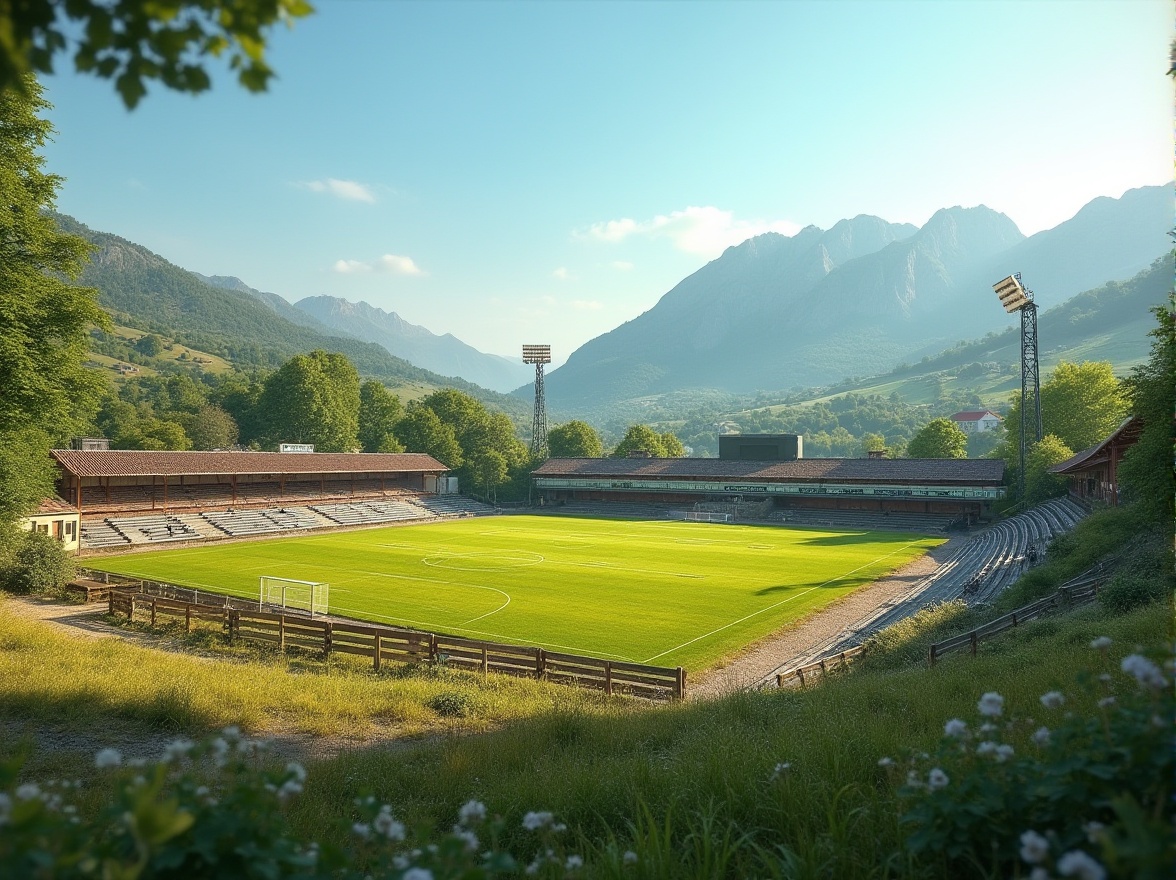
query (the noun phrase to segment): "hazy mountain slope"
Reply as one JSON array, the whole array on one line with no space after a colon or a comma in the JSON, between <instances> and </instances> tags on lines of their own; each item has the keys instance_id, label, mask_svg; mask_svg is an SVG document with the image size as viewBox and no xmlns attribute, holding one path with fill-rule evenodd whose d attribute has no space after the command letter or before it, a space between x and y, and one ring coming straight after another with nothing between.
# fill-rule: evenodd
<instances>
[{"instance_id":1,"label":"hazy mountain slope","mask_svg":"<svg viewBox=\"0 0 1176 880\"><path fill-rule=\"evenodd\" d=\"M939 210L917 233L868 216L841 222L826 233L811 226L791 237L767 234L740 244L678 284L650 311L581 347L548 379L548 395L562 409L605 407L615 401L686 388L714 388L732 392L823 385L851 376L879 374L904 361L940 351L953 342L1005 326L1008 320L993 298L990 284L1013 271L1021 271L1045 308L1109 280L1127 278L1165 251L1172 200L1169 187L1148 187L1126 193L1122 199L1096 199L1065 223L1026 240L1008 217L984 207Z\"/></svg>"},{"instance_id":2,"label":"hazy mountain slope","mask_svg":"<svg viewBox=\"0 0 1176 880\"><path fill-rule=\"evenodd\" d=\"M390 352L420 367L447 375L456 375L483 386L501 392L508 392L526 382L532 370L520 362L481 352L450 334L438 335L421 326L409 323L394 312L387 312L363 302L355 303L332 296L316 296L301 299L293 307L323 325L363 340L380 344Z\"/></svg>"},{"instance_id":3,"label":"hazy mountain slope","mask_svg":"<svg viewBox=\"0 0 1176 880\"><path fill-rule=\"evenodd\" d=\"M206 276L193 271L192 274L205 283L218 288L244 293L264 304L277 314L295 324L313 329L326 335L339 335L339 330L330 328L312 316L300 310L278 294L261 291L250 286L236 276Z\"/></svg>"},{"instance_id":4,"label":"hazy mountain slope","mask_svg":"<svg viewBox=\"0 0 1176 880\"><path fill-rule=\"evenodd\" d=\"M226 357L241 366L275 367L293 355L319 348L346 354L361 374L393 383L403 382L438 387L456 387L518 416L526 409L516 399L490 391L460 379L440 376L394 356L377 344L320 332L291 322L250 294L205 284L192 274L142 247L112 234L94 231L66 215L54 215L63 230L89 240L97 248L78 282L99 289L101 305L122 324L159 333L198 349Z\"/></svg>"}]
</instances>

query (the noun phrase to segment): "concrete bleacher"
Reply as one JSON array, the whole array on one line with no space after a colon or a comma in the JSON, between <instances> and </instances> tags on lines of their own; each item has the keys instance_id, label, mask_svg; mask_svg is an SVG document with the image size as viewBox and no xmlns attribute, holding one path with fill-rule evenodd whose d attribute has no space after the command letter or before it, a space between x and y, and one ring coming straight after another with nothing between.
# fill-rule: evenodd
<instances>
[{"instance_id":1,"label":"concrete bleacher","mask_svg":"<svg viewBox=\"0 0 1176 880\"><path fill-rule=\"evenodd\" d=\"M80 536L81 548L85 550L124 547L131 543L128 537L105 521L90 521L81 523Z\"/></svg>"},{"instance_id":2,"label":"concrete bleacher","mask_svg":"<svg viewBox=\"0 0 1176 880\"><path fill-rule=\"evenodd\" d=\"M495 512L492 506L463 496L455 495L422 495L413 499L415 504L432 514L441 517L454 517L471 516L491 514Z\"/></svg>"},{"instance_id":3,"label":"concrete bleacher","mask_svg":"<svg viewBox=\"0 0 1176 880\"><path fill-rule=\"evenodd\" d=\"M110 527L123 535L131 544L148 543L161 543L202 539L201 534L174 516L162 515L148 515L133 517L114 517L104 520Z\"/></svg>"},{"instance_id":4,"label":"concrete bleacher","mask_svg":"<svg viewBox=\"0 0 1176 880\"><path fill-rule=\"evenodd\" d=\"M322 527L325 523L305 508L295 507L274 508L226 509L225 511L203 512L201 517L227 535L237 537L273 533Z\"/></svg>"},{"instance_id":5,"label":"concrete bleacher","mask_svg":"<svg viewBox=\"0 0 1176 880\"><path fill-rule=\"evenodd\" d=\"M683 510L682 505L660 505L631 502L609 502L569 501L559 505L543 508L544 512L573 516L642 519L670 519L670 509Z\"/></svg>"},{"instance_id":6,"label":"concrete bleacher","mask_svg":"<svg viewBox=\"0 0 1176 880\"><path fill-rule=\"evenodd\" d=\"M367 501L332 504L311 505L311 509L336 523L343 525L357 525L381 523L419 519L432 515L428 512L415 505L399 501Z\"/></svg>"}]
</instances>

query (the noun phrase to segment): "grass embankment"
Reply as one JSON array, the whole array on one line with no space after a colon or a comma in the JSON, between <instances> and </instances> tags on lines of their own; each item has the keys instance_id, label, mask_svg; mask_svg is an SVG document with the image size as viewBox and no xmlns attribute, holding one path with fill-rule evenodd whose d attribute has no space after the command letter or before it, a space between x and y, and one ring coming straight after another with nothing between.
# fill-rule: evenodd
<instances>
[{"instance_id":1,"label":"grass embankment","mask_svg":"<svg viewBox=\"0 0 1176 880\"><path fill-rule=\"evenodd\" d=\"M25 619L7 612L0 597L0 712L10 739L22 726L55 728L75 734L159 737L170 734L195 736L233 724L252 736L285 735L337 736L347 738L412 736L437 732L478 731L530 715L557 712L594 713L624 704L594 693L526 679L482 675L426 666L390 666L380 674L346 656L326 663L312 655L288 655L252 649L226 649L222 657L162 651L111 638L87 639L64 635L43 622ZM201 643L198 633L188 639L189 650Z\"/></svg>"},{"instance_id":2,"label":"grass embankment","mask_svg":"<svg viewBox=\"0 0 1176 880\"><path fill-rule=\"evenodd\" d=\"M1044 619L981 646L979 657L953 656L933 668L909 667L892 671L835 676L813 690L742 694L712 703L678 705L636 714L588 715L559 710L484 736L424 745L407 757L371 751L346 754L313 767L306 795L295 806L295 822L310 835L331 816L348 811L357 792L369 791L407 816L448 826L464 800L474 796L516 822L528 810L551 810L579 834L578 851L593 855L591 876L610 876L604 851L615 836L619 850L639 848L645 860L640 876L691 877L731 876L865 877L906 876L912 867L902 858L904 833L892 784L878 759L934 750L948 718L976 718L976 701L984 691L999 690L1010 715L1041 717L1040 695L1054 689L1066 692L1068 712L1091 713L1100 694L1081 694L1073 682L1082 668L1117 669L1117 659L1137 645L1161 645L1171 617L1167 605L1154 604L1118 617L1093 606L1070 616ZM1106 661L1088 643L1103 635L1113 638L1117 653ZM776 780L772 773L780 761L792 767ZM1115 687L1134 688L1134 682L1120 676Z\"/></svg>"},{"instance_id":3,"label":"grass embankment","mask_svg":"<svg viewBox=\"0 0 1176 880\"><path fill-rule=\"evenodd\" d=\"M485 640L530 645L582 655L701 670L750 643L849 594L942 543L941 538L891 532L851 532L659 521L635 522L536 516L511 516L196 547L93 559L89 564L108 571L252 598L257 596L259 575L329 582L331 613Z\"/></svg>"}]
</instances>

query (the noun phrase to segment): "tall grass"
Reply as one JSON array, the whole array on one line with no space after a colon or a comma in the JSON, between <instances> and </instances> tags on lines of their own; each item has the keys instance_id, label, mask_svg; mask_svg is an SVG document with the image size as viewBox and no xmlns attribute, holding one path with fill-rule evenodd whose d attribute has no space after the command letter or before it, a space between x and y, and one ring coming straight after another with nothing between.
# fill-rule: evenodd
<instances>
[{"instance_id":1,"label":"tall grass","mask_svg":"<svg viewBox=\"0 0 1176 880\"><path fill-rule=\"evenodd\" d=\"M483 730L513 719L550 712L621 712L624 701L607 699L598 694L541 682L427 667L398 667L378 676L354 663L309 664L285 655L236 661L157 651L113 639L83 640L54 632L49 625L5 613L0 598L0 716L11 723L55 725L98 732L113 721L133 723L149 730L194 735L231 724L257 736L276 733L360 737L380 733L402 736L439 732Z\"/></svg>"},{"instance_id":2,"label":"tall grass","mask_svg":"<svg viewBox=\"0 0 1176 880\"><path fill-rule=\"evenodd\" d=\"M668 706L638 713L581 714L557 709L481 737L453 739L414 750L410 758L371 751L344 754L313 768L306 798L297 805L295 820L309 834L329 817L347 811L358 791L368 791L418 820L448 825L458 805L475 796L506 816L519 818L528 810L552 810L581 834L580 843L602 876L608 876L619 852L631 847L658 854L631 877L772 876L809 877L883 877L908 875L893 792L879 759L933 749L948 718L973 716L981 692L999 690L1011 712L1033 713L1043 692L1070 688L1076 673L1093 660L1089 641L1106 634L1123 646L1161 643L1170 618L1166 606L1154 605L1117 618L1092 607L1068 617L1042 620L983 646L978 657L954 657L936 666L837 676L812 690L741 694L713 703ZM1077 693L1067 708L1077 712L1092 710ZM777 764L792 765L776 775Z\"/></svg>"}]
</instances>

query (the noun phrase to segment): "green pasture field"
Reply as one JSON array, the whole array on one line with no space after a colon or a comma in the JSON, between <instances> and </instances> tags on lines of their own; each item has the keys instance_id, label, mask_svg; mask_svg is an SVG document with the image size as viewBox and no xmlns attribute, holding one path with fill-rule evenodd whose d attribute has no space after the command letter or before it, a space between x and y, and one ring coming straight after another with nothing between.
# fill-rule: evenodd
<instances>
[{"instance_id":1,"label":"green pasture field","mask_svg":"<svg viewBox=\"0 0 1176 880\"><path fill-rule=\"evenodd\" d=\"M790 622L803 617L927 552L943 539L905 533L843 531L661 521L621 521L518 515L214 545L102 558L89 563L94 568L239 596L257 597L260 575L329 582L330 613L389 624L600 657L700 670Z\"/></svg>"}]
</instances>

